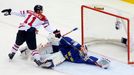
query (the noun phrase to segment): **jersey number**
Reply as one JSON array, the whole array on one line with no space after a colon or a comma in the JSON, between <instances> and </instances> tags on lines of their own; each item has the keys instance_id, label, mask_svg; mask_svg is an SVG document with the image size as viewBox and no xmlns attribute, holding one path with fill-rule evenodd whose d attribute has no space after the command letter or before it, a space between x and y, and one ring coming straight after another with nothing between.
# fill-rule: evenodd
<instances>
[{"instance_id":1,"label":"jersey number","mask_svg":"<svg viewBox=\"0 0 134 75\"><path fill-rule=\"evenodd\" d=\"M28 24L28 25L32 26L33 22L35 21L36 17L32 17L32 20L29 22L29 24L28 21L31 17L33 15L28 15L28 16L24 22L25 23L28 23Z\"/></svg>"}]
</instances>

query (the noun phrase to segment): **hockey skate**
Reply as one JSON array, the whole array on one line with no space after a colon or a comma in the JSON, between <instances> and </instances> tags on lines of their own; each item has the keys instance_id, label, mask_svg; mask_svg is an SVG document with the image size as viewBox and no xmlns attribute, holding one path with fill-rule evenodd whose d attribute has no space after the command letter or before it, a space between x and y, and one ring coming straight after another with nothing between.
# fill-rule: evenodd
<instances>
[{"instance_id":1,"label":"hockey skate","mask_svg":"<svg viewBox=\"0 0 134 75\"><path fill-rule=\"evenodd\" d=\"M10 53L9 52L8 56L10 60L12 60L15 54L14 52Z\"/></svg>"}]
</instances>

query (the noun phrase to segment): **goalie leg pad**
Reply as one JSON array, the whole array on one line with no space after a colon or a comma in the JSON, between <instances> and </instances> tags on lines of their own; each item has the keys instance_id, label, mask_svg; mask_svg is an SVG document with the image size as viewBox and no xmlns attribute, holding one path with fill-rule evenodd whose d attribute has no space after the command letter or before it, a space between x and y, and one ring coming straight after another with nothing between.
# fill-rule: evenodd
<instances>
[{"instance_id":1,"label":"goalie leg pad","mask_svg":"<svg viewBox=\"0 0 134 75\"><path fill-rule=\"evenodd\" d=\"M54 65L55 66L56 66L64 62L65 59L61 52L62 51L60 51L55 53L48 55L50 56L44 57L43 56L43 61L52 60L52 61Z\"/></svg>"}]
</instances>

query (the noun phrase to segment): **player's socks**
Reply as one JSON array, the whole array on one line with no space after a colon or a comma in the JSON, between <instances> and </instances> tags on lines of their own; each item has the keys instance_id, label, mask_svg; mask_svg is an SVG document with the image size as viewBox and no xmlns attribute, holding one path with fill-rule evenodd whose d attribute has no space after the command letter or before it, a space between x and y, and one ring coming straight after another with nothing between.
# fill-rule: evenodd
<instances>
[{"instance_id":1,"label":"player's socks","mask_svg":"<svg viewBox=\"0 0 134 75\"><path fill-rule=\"evenodd\" d=\"M12 60L17 51L18 51L19 45L14 44L12 47L11 51L12 52L8 54L9 59Z\"/></svg>"}]
</instances>

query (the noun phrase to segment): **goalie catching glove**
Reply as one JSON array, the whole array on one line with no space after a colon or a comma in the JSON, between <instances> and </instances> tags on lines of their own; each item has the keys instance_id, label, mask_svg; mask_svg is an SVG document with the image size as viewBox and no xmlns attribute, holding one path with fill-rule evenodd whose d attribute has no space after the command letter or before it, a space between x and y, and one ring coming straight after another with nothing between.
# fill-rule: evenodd
<instances>
[{"instance_id":1,"label":"goalie catching glove","mask_svg":"<svg viewBox=\"0 0 134 75\"><path fill-rule=\"evenodd\" d=\"M5 16L11 15L11 13L12 9L4 9L0 12L5 14L3 15Z\"/></svg>"}]
</instances>

